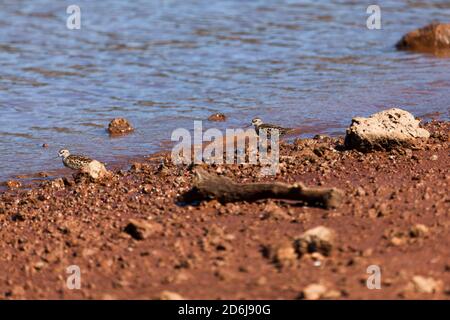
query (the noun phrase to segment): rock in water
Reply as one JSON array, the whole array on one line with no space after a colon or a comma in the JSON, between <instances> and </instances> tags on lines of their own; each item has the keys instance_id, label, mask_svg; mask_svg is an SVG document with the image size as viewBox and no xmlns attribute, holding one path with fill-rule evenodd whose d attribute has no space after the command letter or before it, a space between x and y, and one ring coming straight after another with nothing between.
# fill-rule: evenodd
<instances>
[{"instance_id":1,"label":"rock in water","mask_svg":"<svg viewBox=\"0 0 450 320\"><path fill-rule=\"evenodd\" d=\"M208 118L209 121L214 121L219 122L224 121L226 120L226 116L222 113L215 113L211 115Z\"/></svg>"},{"instance_id":2,"label":"rock in water","mask_svg":"<svg viewBox=\"0 0 450 320\"><path fill-rule=\"evenodd\" d=\"M112 135L119 135L129 133L133 131L134 131L134 129L128 120L127 120L123 118L117 118L112 120L109 124L108 128L108 132Z\"/></svg>"},{"instance_id":3,"label":"rock in water","mask_svg":"<svg viewBox=\"0 0 450 320\"><path fill-rule=\"evenodd\" d=\"M432 52L439 53L439 51L448 51L450 54L450 24L434 23L419 29L415 30L404 35L400 41L396 45L397 49L402 50L410 50L424 52Z\"/></svg>"},{"instance_id":4,"label":"rock in water","mask_svg":"<svg viewBox=\"0 0 450 320\"><path fill-rule=\"evenodd\" d=\"M352 123L346 132L345 145L348 149L356 149L361 151L384 150L390 150L399 147L413 147L418 145L425 140L429 138L430 134L427 130L419 127L419 120L416 120L412 114L401 109L393 108L372 115L368 118L358 117L352 119Z\"/></svg>"}]
</instances>

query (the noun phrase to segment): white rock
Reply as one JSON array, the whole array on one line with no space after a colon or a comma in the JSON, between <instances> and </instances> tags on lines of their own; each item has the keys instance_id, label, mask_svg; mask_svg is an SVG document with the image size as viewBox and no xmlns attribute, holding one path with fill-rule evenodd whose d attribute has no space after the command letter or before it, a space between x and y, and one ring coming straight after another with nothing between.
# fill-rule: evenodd
<instances>
[{"instance_id":1,"label":"white rock","mask_svg":"<svg viewBox=\"0 0 450 320\"><path fill-rule=\"evenodd\" d=\"M295 241L296 250L301 254L309 253L314 252L318 252L326 256L330 255L333 247L336 236L334 231L326 227L322 226L317 227L309 230L304 233L298 237Z\"/></svg>"},{"instance_id":2,"label":"white rock","mask_svg":"<svg viewBox=\"0 0 450 320\"><path fill-rule=\"evenodd\" d=\"M399 147L407 147L414 146L429 138L430 134L427 130L419 127L419 120L416 120L412 114L404 110L396 108L386 110L376 113L367 118L357 117L352 119L352 123L346 132L345 142L346 148L357 149L362 151L379 150L385 149L387 150Z\"/></svg>"},{"instance_id":3,"label":"white rock","mask_svg":"<svg viewBox=\"0 0 450 320\"><path fill-rule=\"evenodd\" d=\"M434 279L430 277L428 278L421 276L414 276L412 279L412 284L414 288L415 291L421 293L434 293L439 291L441 286L441 282Z\"/></svg>"},{"instance_id":4,"label":"white rock","mask_svg":"<svg viewBox=\"0 0 450 320\"><path fill-rule=\"evenodd\" d=\"M94 160L80 170L82 171L80 172L88 174L92 179L97 180L95 179L100 179L110 174L109 172L104 165L100 162L96 160Z\"/></svg>"},{"instance_id":5,"label":"white rock","mask_svg":"<svg viewBox=\"0 0 450 320\"><path fill-rule=\"evenodd\" d=\"M307 300L317 300L324 296L327 291L327 289L324 285L318 284L309 284L302 292L302 297Z\"/></svg>"},{"instance_id":6,"label":"white rock","mask_svg":"<svg viewBox=\"0 0 450 320\"><path fill-rule=\"evenodd\" d=\"M179 294L174 292L168 291L163 291L160 295L160 300L187 300Z\"/></svg>"}]
</instances>

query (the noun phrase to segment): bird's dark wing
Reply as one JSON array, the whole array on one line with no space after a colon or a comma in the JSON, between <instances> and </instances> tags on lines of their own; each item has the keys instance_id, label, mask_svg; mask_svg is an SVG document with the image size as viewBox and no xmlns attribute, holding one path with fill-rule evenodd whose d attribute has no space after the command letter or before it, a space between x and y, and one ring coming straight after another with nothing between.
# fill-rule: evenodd
<instances>
[{"instance_id":1,"label":"bird's dark wing","mask_svg":"<svg viewBox=\"0 0 450 320\"><path fill-rule=\"evenodd\" d=\"M277 125L269 124L262 124L260 127L260 129L267 130L277 129L281 133L287 132L293 130L290 128L285 128Z\"/></svg>"},{"instance_id":2,"label":"bird's dark wing","mask_svg":"<svg viewBox=\"0 0 450 320\"><path fill-rule=\"evenodd\" d=\"M262 124L258 127L261 129L277 129L282 128L276 125L265 123L263 124Z\"/></svg>"},{"instance_id":3,"label":"bird's dark wing","mask_svg":"<svg viewBox=\"0 0 450 320\"><path fill-rule=\"evenodd\" d=\"M90 158L85 156L77 155L73 155L69 156L69 158L72 157L72 159L77 160L83 162L89 162L94 161Z\"/></svg>"}]
</instances>

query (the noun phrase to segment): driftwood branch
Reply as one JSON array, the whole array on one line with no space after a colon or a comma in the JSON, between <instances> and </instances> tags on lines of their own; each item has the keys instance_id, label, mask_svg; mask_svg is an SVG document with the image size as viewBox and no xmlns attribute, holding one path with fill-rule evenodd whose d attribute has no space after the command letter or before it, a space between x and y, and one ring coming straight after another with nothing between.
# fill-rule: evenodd
<instances>
[{"instance_id":1,"label":"driftwood branch","mask_svg":"<svg viewBox=\"0 0 450 320\"><path fill-rule=\"evenodd\" d=\"M297 183L292 185L278 182L262 183L234 183L231 179L206 172L202 169L197 169L195 172L194 186L190 191L183 195L183 201L189 202L215 199L223 203L242 201L254 201L267 198L291 200L300 201L312 206L319 206L327 208L337 208L342 203L343 193L340 189L334 188L308 188L301 183Z\"/></svg>"}]
</instances>

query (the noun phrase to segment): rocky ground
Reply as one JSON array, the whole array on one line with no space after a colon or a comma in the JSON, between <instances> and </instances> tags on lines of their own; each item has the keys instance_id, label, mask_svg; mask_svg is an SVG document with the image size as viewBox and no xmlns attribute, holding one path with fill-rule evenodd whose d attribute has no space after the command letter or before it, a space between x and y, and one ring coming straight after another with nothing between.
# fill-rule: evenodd
<instances>
[{"instance_id":1,"label":"rocky ground","mask_svg":"<svg viewBox=\"0 0 450 320\"><path fill-rule=\"evenodd\" d=\"M0 299L72 299L76 298L115 299L173 299L182 297L189 299L336 299L400 299L420 298L427 299L450 299L450 256L448 245L450 239L449 156L449 122L432 122L423 126L432 133L427 143L421 148L366 153L345 150L342 138L319 137L282 144L280 172L276 177L260 177L258 166L226 165L205 167L208 171L229 177L238 182L281 181L290 183L301 181L310 186L339 187L346 193L341 208L331 210L303 206L293 202L268 200L249 203L221 204L214 200L196 205L178 203L178 196L192 187L192 167L171 165L167 154L155 155L133 164L129 170L116 170L111 177L95 183L81 177L57 179L29 189L19 188L0 194ZM66 287L67 266L78 265L81 271L81 290L71 290ZM367 289L368 267L375 265L381 268L381 289Z\"/></svg>"}]
</instances>

